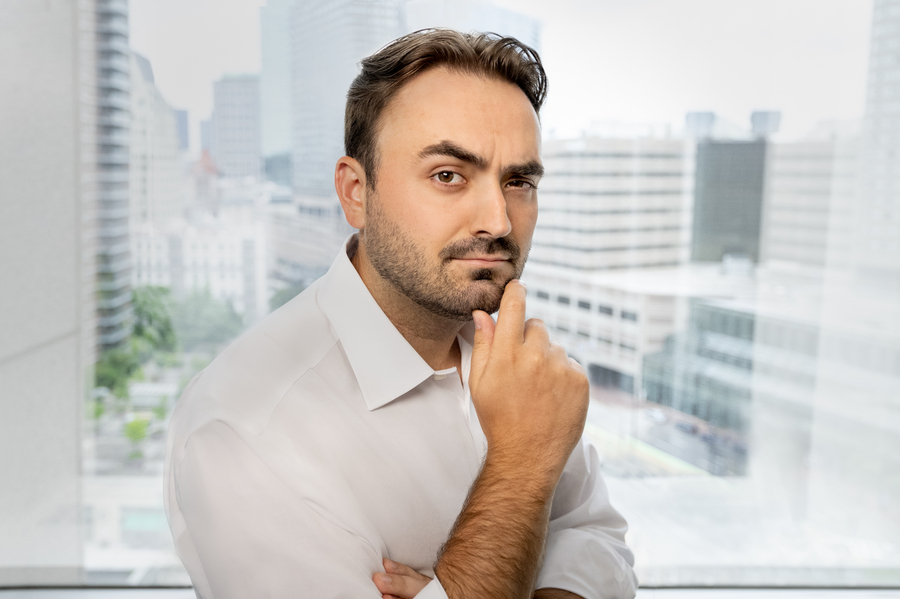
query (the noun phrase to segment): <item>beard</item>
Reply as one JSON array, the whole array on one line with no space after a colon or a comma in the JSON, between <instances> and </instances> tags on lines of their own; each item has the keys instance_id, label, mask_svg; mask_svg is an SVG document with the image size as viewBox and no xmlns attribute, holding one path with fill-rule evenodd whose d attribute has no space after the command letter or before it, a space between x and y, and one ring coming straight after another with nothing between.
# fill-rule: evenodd
<instances>
[{"instance_id":1,"label":"beard","mask_svg":"<svg viewBox=\"0 0 900 599\"><path fill-rule=\"evenodd\" d=\"M376 196L366 204L366 226L361 233L368 259L377 273L403 295L431 313L446 318L464 322L472 319L472 310L482 310L490 314L498 311L507 282L520 277L530 248L526 247L524 252L511 237L491 238L473 237L451 243L442 249L435 262L403 228L386 217ZM493 255L498 253L507 254L513 269L511 275L506 267L473 269L463 272L458 268L452 270L453 260L478 255Z\"/></svg>"}]
</instances>

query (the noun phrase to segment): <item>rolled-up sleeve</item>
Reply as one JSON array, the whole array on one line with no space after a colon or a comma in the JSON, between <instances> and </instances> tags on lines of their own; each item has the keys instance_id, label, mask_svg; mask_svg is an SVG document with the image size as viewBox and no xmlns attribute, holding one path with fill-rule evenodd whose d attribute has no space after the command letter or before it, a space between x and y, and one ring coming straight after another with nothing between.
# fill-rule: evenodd
<instances>
[{"instance_id":1,"label":"rolled-up sleeve","mask_svg":"<svg viewBox=\"0 0 900 599\"><path fill-rule=\"evenodd\" d=\"M195 431L185 446L182 458L175 468L175 495L186 526L175 540L181 556L192 577L198 596L204 599L232 599L263 596L274 598L302 597L379 599L380 595L372 580L373 573L382 571L381 554L371 543L316 506L308 505L287 487L232 427L220 421L211 421ZM427 597L446 598L438 583Z\"/></svg>"},{"instance_id":2,"label":"rolled-up sleeve","mask_svg":"<svg viewBox=\"0 0 900 599\"><path fill-rule=\"evenodd\" d=\"M583 437L570 456L558 485L551 509L551 517L544 561L535 588L556 588L569 591L587 599L630 599L636 595L637 581L633 571L634 556L623 540L628 527L624 519L610 504L607 490L600 473L600 460L594 447Z\"/></svg>"}]
</instances>

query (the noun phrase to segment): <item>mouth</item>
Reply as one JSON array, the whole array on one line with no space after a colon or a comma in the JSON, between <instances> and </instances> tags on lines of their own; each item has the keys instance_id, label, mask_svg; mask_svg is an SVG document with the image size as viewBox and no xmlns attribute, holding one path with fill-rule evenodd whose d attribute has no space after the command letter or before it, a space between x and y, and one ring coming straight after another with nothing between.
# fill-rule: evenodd
<instances>
[{"instance_id":1,"label":"mouth","mask_svg":"<svg viewBox=\"0 0 900 599\"><path fill-rule=\"evenodd\" d=\"M480 268L488 268L495 267L510 261L509 257L501 256L472 256L474 257L456 258L452 259L469 267Z\"/></svg>"}]
</instances>

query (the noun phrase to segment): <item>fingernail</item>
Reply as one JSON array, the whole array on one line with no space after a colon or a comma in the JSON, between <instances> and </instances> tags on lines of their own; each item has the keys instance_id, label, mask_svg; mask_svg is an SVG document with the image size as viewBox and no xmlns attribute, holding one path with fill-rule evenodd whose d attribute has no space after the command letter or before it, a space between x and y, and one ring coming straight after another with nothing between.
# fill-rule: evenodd
<instances>
[{"instance_id":1,"label":"fingernail","mask_svg":"<svg viewBox=\"0 0 900 599\"><path fill-rule=\"evenodd\" d=\"M480 330L482 328L480 322L479 324L479 320L473 315L473 319L475 326L476 330Z\"/></svg>"},{"instance_id":2,"label":"fingernail","mask_svg":"<svg viewBox=\"0 0 900 599\"><path fill-rule=\"evenodd\" d=\"M384 558L384 563L386 570L389 569L393 571L395 566L394 562L387 558Z\"/></svg>"},{"instance_id":3,"label":"fingernail","mask_svg":"<svg viewBox=\"0 0 900 599\"><path fill-rule=\"evenodd\" d=\"M385 574L379 574L379 578L381 579L382 583L389 586L391 584L392 580L392 579L389 575Z\"/></svg>"}]
</instances>

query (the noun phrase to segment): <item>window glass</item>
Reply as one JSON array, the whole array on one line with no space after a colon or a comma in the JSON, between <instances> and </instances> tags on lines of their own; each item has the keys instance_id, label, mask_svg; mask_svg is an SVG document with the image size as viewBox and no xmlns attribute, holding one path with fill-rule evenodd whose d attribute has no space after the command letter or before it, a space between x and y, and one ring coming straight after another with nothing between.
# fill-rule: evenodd
<instances>
[{"instance_id":1,"label":"window glass","mask_svg":"<svg viewBox=\"0 0 900 599\"><path fill-rule=\"evenodd\" d=\"M325 272L350 232L333 190L334 162L343 152L343 105L359 60L395 37L424 27L443 26L513 35L540 51L550 80L550 96L541 113L545 175L539 186L539 214L523 279L534 292L527 309L589 374L592 400L584 435L598 450L612 503L627 519L638 579L647 586L896 586L900 584L900 194L896 179L900 141L900 0L667 0L547 3L539 0L374 0L364 3L255 0L211 4L200 0L86 0L64 3L15 3L0 10L0 34L7 55L0 63L0 114L7 115L0 138L0 395L0 586L93 585L188 585L163 509L162 484L167 426L185 386L240 334L303 291Z\"/></svg>"}]
</instances>

